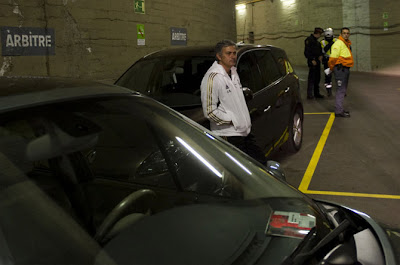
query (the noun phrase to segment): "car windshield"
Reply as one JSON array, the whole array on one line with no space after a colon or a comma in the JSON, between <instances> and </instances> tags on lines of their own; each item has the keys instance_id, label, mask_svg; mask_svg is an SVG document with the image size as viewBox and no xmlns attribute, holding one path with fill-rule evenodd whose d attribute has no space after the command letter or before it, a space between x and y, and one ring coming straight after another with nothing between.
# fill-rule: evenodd
<instances>
[{"instance_id":1,"label":"car windshield","mask_svg":"<svg viewBox=\"0 0 400 265\"><path fill-rule=\"evenodd\" d=\"M129 88L150 96L164 103L169 106L180 106L201 105L200 98L200 85L205 73L215 60L213 57L199 56L167 56L151 59L142 59L135 63L115 84Z\"/></svg>"},{"instance_id":2,"label":"car windshield","mask_svg":"<svg viewBox=\"0 0 400 265\"><path fill-rule=\"evenodd\" d=\"M325 229L324 219L309 199L282 181L268 174L265 168L232 146L186 118L146 97L138 96L127 96L79 100L40 106L4 113L0 117L0 260L9 263L90 264L95 263L174 264L233 264L247 258L263 257L272 260L283 260L312 228ZM278 249L280 253L269 256L267 249Z\"/></svg>"}]
</instances>

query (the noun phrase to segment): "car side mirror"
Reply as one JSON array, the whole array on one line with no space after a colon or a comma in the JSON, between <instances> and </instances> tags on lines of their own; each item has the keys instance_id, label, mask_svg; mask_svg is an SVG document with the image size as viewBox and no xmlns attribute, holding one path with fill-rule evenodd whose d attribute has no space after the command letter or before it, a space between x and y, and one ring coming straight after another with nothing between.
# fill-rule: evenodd
<instances>
[{"instance_id":1,"label":"car side mirror","mask_svg":"<svg viewBox=\"0 0 400 265\"><path fill-rule=\"evenodd\" d=\"M243 91L246 102L248 102L248 101L253 99L253 93L251 89L247 87L243 87L242 90Z\"/></svg>"},{"instance_id":2,"label":"car side mirror","mask_svg":"<svg viewBox=\"0 0 400 265\"><path fill-rule=\"evenodd\" d=\"M280 163L277 162L272 160L268 160L266 166L268 174L269 173L275 177L280 179L286 182L285 172L284 171L280 164Z\"/></svg>"}]
</instances>

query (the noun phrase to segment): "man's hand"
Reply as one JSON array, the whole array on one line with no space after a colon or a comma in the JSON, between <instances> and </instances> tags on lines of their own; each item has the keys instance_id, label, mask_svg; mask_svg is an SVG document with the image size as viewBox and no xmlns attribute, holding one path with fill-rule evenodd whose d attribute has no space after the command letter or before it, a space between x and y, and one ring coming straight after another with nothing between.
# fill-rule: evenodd
<instances>
[{"instance_id":1,"label":"man's hand","mask_svg":"<svg viewBox=\"0 0 400 265\"><path fill-rule=\"evenodd\" d=\"M322 55L318 57L319 61L322 61L323 56Z\"/></svg>"},{"instance_id":2,"label":"man's hand","mask_svg":"<svg viewBox=\"0 0 400 265\"><path fill-rule=\"evenodd\" d=\"M314 60L312 60L312 63L315 67L317 64L318 63Z\"/></svg>"}]
</instances>

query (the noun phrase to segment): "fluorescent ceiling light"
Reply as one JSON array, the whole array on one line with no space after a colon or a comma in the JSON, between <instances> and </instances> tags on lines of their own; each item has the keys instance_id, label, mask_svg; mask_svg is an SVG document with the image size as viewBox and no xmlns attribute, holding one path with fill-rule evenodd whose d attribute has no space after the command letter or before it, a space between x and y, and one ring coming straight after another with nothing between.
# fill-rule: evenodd
<instances>
[{"instance_id":1,"label":"fluorescent ceiling light","mask_svg":"<svg viewBox=\"0 0 400 265\"><path fill-rule=\"evenodd\" d=\"M236 5L236 10L242 10L246 9L246 4L238 4L240 5Z\"/></svg>"}]
</instances>

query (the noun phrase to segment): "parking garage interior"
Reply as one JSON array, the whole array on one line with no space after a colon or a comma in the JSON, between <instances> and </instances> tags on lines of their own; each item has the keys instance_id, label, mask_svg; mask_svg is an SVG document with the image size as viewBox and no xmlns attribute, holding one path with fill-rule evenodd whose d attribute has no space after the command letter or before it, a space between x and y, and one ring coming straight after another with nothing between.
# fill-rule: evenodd
<instances>
[{"instance_id":1,"label":"parking garage interior","mask_svg":"<svg viewBox=\"0 0 400 265\"><path fill-rule=\"evenodd\" d=\"M0 76L29 76L70 77L112 83L137 59L160 49L213 44L222 39L230 39L238 42L273 45L285 49L300 80L305 109L304 140L302 150L295 154L276 154L272 158L282 164L286 171L288 183L312 197L338 202L364 211L385 225L400 227L400 214L397 210L400 204L400 143L397 138L400 127L399 103L400 98L400 6L397 1L358 0L344 1L254 0L250 1L216 0L189 0L185 1L139 0L120 1L110 0L60 0L54 1L0 0L1 47ZM343 120L332 118L334 99L306 100L307 65L303 55L304 40L313 31L314 27L333 28L337 37L342 27L350 27L355 65L352 69L346 103L353 116L349 119ZM321 84L321 93L325 93Z\"/></svg>"}]
</instances>

